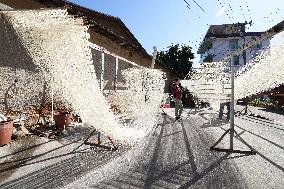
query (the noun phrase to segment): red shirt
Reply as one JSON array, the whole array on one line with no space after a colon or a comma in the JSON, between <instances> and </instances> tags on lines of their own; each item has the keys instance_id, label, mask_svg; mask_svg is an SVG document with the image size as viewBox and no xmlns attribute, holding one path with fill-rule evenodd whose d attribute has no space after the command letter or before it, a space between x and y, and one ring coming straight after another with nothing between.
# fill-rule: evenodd
<instances>
[{"instance_id":1,"label":"red shirt","mask_svg":"<svg viewBox=\"0 0 284 189\"><path fill-rule=\"evenodd\" d=\"M182 97L182 90L180 86L178 85L174 85L173 88L173 94L174 98L181 99Z\"/></svg>"}]
</instances>

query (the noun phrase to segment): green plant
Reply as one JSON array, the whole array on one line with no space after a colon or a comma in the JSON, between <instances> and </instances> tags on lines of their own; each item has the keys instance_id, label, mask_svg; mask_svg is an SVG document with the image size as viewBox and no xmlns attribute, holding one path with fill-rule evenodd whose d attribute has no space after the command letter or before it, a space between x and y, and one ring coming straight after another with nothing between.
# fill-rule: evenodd
<instances>
[{"instance_id":1,"label":"green plant","mask_svg":"<svg viewBox=\"0 0 284 189\"><path fill-rule=\"evenodd\" d=\"M176 45L171 44L166 51L160 51L157 55L156 64L161 65L176 73L180 78L185 78L187 74L192 72L192 64L193 64L192 60L194 59L194 55L192 52L192 48L189 46L184 44L180 45L181 44L174 44Z\"/></svg>"}]
</instances>

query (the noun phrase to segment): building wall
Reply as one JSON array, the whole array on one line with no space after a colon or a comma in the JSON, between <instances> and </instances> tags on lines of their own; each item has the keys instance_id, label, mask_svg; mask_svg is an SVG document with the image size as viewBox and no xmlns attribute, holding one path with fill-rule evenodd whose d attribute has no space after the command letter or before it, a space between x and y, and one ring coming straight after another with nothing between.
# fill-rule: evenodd
<instances>
[{"instance_id":1,"label":"building wall","mask_svg":"<svg viewBox=\"0 0 284 189\"><path fill-rule=\"evenodd\" d=\"M21 44L14 32L12 28L7 22L3 15L0 15L0 81L0 112L5 112L6 110L5 104L7 103L9 109L18 111L27 106L28 105L37 105L41 103L42 99L42 94L45 93L44 88L44 82L42 74L36 70L36 67L33 62L28 53L25 49ZM18 79L18 82L13 82Z\"/></svg>"},{"instance_id":2,"label":"building wall","mask_svg":"<svg viewBox=\"0 0 284 189\"><path fill-rule=\"evenodd\" d=\"M146 67L150 67L151 63L151 58L147 57L144 55L136 51L130 50L123 48L116 43L105 37L97 33L96 33L94 29L90 29L89 31L90 35L90 41L95 44L96 44L105 48L109 51L114 53L126 59L134 62L138 64L139 65ZM0 0L0 3L6 5L15 9L31 9L50 8L57 8L53 4L45 5L33 0ZM123 32L120 28L116 28L119 32ZM111 23L107 23L105 24L109 24Z\"/></svg>"},{"instance_id":3,"label":"building wall","mask_svg":"<svg viewBox=\"0 0 284 189\"><path fill-rule=\"evenodd\" d=\"M107 50L124 58L133 62L134 62L139 65L146 67L150 67L151 65L151 58L147 57L144 55L135 51L130 50L123 48L116 43L101 35L97 33L92 29L89 30L90 36L90 41L93 43L105 48Z\"/></svg>"},{"instance_id":4,"label":"building wall","mask_svg":"<svg viewBox=\"0 0 284 189\"><path fill-rule=\"evenodd\" d=\"M104 64L102 67L102 53L92 48L92 55L94 66L98 80L101 85L103 90L115 90L115 84L118 84L116 89L124 89L124 84L123 77L121 73L124 70L133 67L133 65L121 60L118 61L117 70L117 76L116 73L116 66L115 61L116 63L115 57L105 54L104 57ZM90 36L90 42L103 47L110 52L122 57L133 62L141 66L147 67L151 67L151 58L139 52L133 50L129 50L120 46L120 45L113 41L96 32L94 29L90 28L88 32L89 32ZM15 9L29 9L52 8L57 8L51 4L47 6L32 0L25 0L25 3L21 0L0 0L0 2Z\"/></svg>"},{"instance_id":5,"label":"building wall","mask_svg":"<svg viewBox=\"0 0 284 189\"><path fill-rule=\"evenodd\" d=\"M259 37L255 37L247 36L244 38L229 38L215 39L212 43L212 48L210 49L206 52L204 54L200 60L202 62L205 57L209 54L214 55L213 60L213 62L217 62L222 60L225 57L233 51L231 50L230 49L230 40L234 39L238 39L238 46L241 47L245 44L248 44L255 40L259 40L261 38ZM261 44L261 48L260 49L256 49L253 47L246 50L244 56L243 54L239 55L239 66L236 66L240 68L242 67L246 64L251 61L259 54L264 50L268 49L270 45L270 40L268 39L264 40Z\"/></svg>"},{"instance_id":6,"label":"building wall","mask_svg":"<svg viewBox=\"0 0 284 189\"><path fill-rule=\"evenodd\" d=\"M247 63L251 61L259 54L263 51L269 49L270 45L270 40L268 39L266 40L264 40L261 44L261 48L259 49L254 48L250 48L246 50ZM246 42L249 41L254 41L251 36L245 38ZM255 39L259 40L260 39L259 37L255 37Z\"/></svg>"},{"instance_id":7,"label":"building wall","mask_svg":"<svg viewBox=\"0 0 284 189\"><path fill-rule=\"evenodd\" d=\"M118 59L118 63L116 66L116 57L110 55L102 52L92 48L92 52L93 62L97 78L102 90L121 90L125 89L125 82L124 78L122 74L123 70L124 70L135 67L135 66L131 64L120 59ZM102 57L104 57L104 62L102 62Z\"/></svg>"},{"instance_id":8,"label":"building wall","mask_svg":"<svg viewBox=\"0 0 284 189\"><path fill-rule=\"evenodd\" d=\"M172 84L174 80L178 78L177 74L174 73L163 67L159 65L155 65L155 69L157 69L164 73L163 76L165 84L164 88L164 92L166 93L170 93L171 92L170 89Z\"/></svg>"},{"instance_id":9,"label":"building wall","mask_svg":"<svg viewBox=\"0 0 284 189\"><path fill-rule=\"evenodd\" d=\"M215 62L219 61L229 54L230 53L229 44L229 40L225 39L215 39L217 40L213 41L212 45L212 49L209 50L208 54L210 54L214 55L213 62Z\"/></svg>"},{"instance_id":10,"label":"building wall","mask_svg":"<svg viewBox=\"0 0 284 189\"><path fill-rule=\"evenodd\" d=\"M122 71L129 68L135 67L135 66L120 59L118 60L117 71L117 77L116 74L116 58L110 55L104 54L104 63L102 67L102 52L98 51L99 50L92 49L92 53L94 65L96 72L97 77L99 82L103 81L102 82L102 90L115 90L115 82L118 90L125 89L124 83L125 83L122 75ZM144 56L134 51L131 51L121 47L114 42L99 34L94 31L95 30L89 29L90 37L90 42L91 42L99 46L104 47L108 51L135 63L140 66L150 67L151 63L151 59ZM103 67L103 73L101 72Z\"/></svg>"}]
</instances>

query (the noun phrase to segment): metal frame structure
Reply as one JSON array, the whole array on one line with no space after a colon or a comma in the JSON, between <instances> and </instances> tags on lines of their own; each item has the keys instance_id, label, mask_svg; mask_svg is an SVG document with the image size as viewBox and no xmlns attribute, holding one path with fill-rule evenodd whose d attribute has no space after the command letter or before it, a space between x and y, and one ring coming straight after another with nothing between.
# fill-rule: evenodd
<instances>
[{"instance_id":1,"label":"metal frame structure","mask_svg":"<svg viewBox=\"0 0 284 189\"><path fill-rule=\"evenodd\" d=\"M115 59L114 65L115 67L115 79L114 88L115 92L117 90L117 86L118 70L119 60L120 60L134 66L138 68L142 68L143 67L139 65L132 61L126 59L116 54L111 52L106 49L105 48L93 43L90 43L90 48L101 52L101 59L100 63L101 67L100 83L100 88L102 92L104 88L103 83L104 83L104 79L105 61L105 55L109 55L114 57Z\"/></svg>"},{"instance_id":2,"label":"metal frame structure","mask_svg":"<svg viewBox=\"0 0 284 189\"><path fill-rule=\"evenodd\" d=\"M269 30L265 33L264 37L249 44L245 45L242 47L231 53L222 60L224 61L230 58L231 72L231 97L230 118L230 127L219 139L214 145L210 147L210 151L211 150L222 152L237 153L252 155L256 155L256 151L252 149L250 145L245 142L235 130L234 127L234 79L235 75L234 64L233 59L234 55L238 55L244 51L245 50L269 38L273 37L273 35L274 35L283 31L284 31L283 22L282 23ZM234 134L248 147L252 150L246 151L238 150L234 149L234 141L233 143L234 138ZM216 147L221 141L229 132L230 136L230 148L226 149L224 149ZM272 30L277 30L276 32Z\"/></svg>"},{"instance_id":3,"label":"metal frame structure","mask_svg":"<svg viewBox=\"0 0 284 189\"><path fill-rule=\"evenodd\" d=\"M233 56L231 56L231 94L230 113L230 127L219 139L214 145L210 147L210 150L218 151L221 152L238 153L250 155L255 155L256 153L240 136L235 130L234 127L234 120L235 116L234 109L234 82L235 74ZM234 149L234 134L236 134L241 141L248 147L252 150L246 151L238 150ZM226 149L216 147L222 140L228 133L230 136L230 147Z\"/></svg>"},{"instance_id":4,"label":"metal frame structure","mask_svg":"<svg viewBox=\"0 0 284 189\"><path fill-rule=\"evenodd\" d=\"M103 90L103 82L105 66L105 54L115 57L115 79L114 88L115 92L117 90L117 86L118 70L119 60L121 60L134 66L140 68L144 68L134 62L133 62L115 54L108 51L104 48L97 45L91 42L90 47L101 52L101 57L102 55L101 62L101 69L100 84L100 88L102 92ZM101 132L95 129L84 142L85 145L90 145L92 150L94 147L98 147L112 150L113 151L117 150L118 148L116 141L111 137L110 136L106 136L110 142L111 144L111 146L103 145L102 143L101 136ZM153 48L154 50L153 55L151 68L154 68L154 65L156 57L157 51L157 47L154 46ZM94 135L98 136L97 137L97 141L96 143L87 141Z\"/></svg>"},{"instance_id":5,"label":"metal frame structure","mask_svg":"<svg viewBox=\"0 0 284 189\"><path fill-rule=\"evenodd\" d=\"M90 43L90 48L97 50L101 52L101 62L100 60L101 67L100 84L100 88L102 92L103 90L103 84L105 65L105 54L115 57L115 65L114 63L115 69L115 79L114 90L118 89L117 88L117 84L118 72L119 59L134 66L139 68L143 67L139 65L122 57L108 51L104 48L93 43ZM117 142L109 136L107 136L108 139L112 145L112 146L103 145L102 143L101 136L101 132L95 129L88 137L84 142L85 145L90 145L92 150L95 147L99 147L112 150L114 151L118 149ZM53 83L53 79L52 77L51 96L52 105L51 109L52 115L51 114L52 125L54 122L54 102L54 94ZM90 142L88 141L95 133L97 137L97 143Z\"/></svg>"},{"instance_id":6,"label":"metal frame structure","mask_svg":"<svg viewBox=\"0 0 284 189\"><path fill-rule=\"evenodd\" d=\"M98 147L108 149L114 151L116 151L118 148L117 143L109 136L107 136L107 137L111 144L111 146L107 145L103 145L101 139L101 132L96 130L97 129L95 129L84 142L85 145L90 145L90 148L93 149L95 148L93 147ZM95 134L97 135L97 143L87 141Z\"/></svg>"}]
</instances>

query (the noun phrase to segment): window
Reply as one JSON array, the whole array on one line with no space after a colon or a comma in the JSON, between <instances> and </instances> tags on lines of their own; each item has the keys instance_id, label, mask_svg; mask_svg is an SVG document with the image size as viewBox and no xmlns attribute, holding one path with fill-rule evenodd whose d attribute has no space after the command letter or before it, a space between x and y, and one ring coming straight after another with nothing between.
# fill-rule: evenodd
<instances>
[{"instance_id":1,"label":"window","mask_svg":"<svg viewBox=\"0 0 284 189\"><path fill-rule=\"evenodd\" d=\"M206 52L202 54L201 53L200 60L202 63L204 60L208 55L208 53Z\"/></svg>"},{"instance_id":2,"label":"window","mask_svg":"<svg viewBox=\"0 0 284 189\"><path fill-rule=\"evenodd\" d=\"M262 48L262 44L260 43L256 44L253 48L255 50L260 50Z\"/></svg>"},{"instance_id":3,"label":"window","mask_svg":"<svg viewBox=\"0 0 284 189\"><path fill-rule=\"evenodd\" d=\"M244 65L246 65L247 58L246 55L246 51L244 51L243 54Z\"/></svg>"},{"instance_id":4,"label":"window","mask_svg":"<svg viewBox=\"0 0 284 189\"><path fill-rule=\"evenodd\" d=\"M238 49L238 39L233 39L229 41L229 45L231 51L232 50Z\"/></svg>"},{"instance_id":5,"label":"window","mask_svg":"<svg viewBox=\"0 0 284 189\"><path fill-rule=\"evenodd\" d=\"M203 62L213 62L213 55L209 54L208 55L206 58L204 58Z\"/></svg>"},{"instance_id":6,"label":"window","mask_svg":"<svg viewBox=\"0 0 284 189\"><path fill-rule=\"evenodd\" d=\"M235 67L236 66L239 66L239 56L234 56L234 60L233 58L234 62Z\"/></svg>"}]
</instances>

